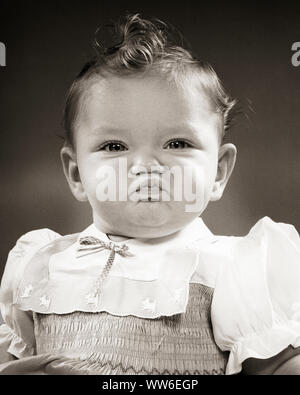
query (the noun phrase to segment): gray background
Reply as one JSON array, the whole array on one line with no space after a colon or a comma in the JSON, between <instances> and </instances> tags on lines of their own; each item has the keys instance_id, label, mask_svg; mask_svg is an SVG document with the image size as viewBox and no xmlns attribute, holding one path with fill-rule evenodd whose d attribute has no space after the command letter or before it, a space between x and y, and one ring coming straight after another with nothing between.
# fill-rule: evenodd
<instances>
[{"instance_id":1,"label":"gray background","mask_svg":"<svg viewBox=\"0 0 300 395\"><path fill-rule=\"evenodd\" d=\"M293 42L300 41L300 7L290 2L273 2L268 5L258 2L244 3L213 2L209 6L206 2L144 1L59 1L2 1L0 7L0 41L5 43L7 48L7 67L0 67L1 207L0 276L8 253L19 236L30 230L47 227L63 234L80 231L92 221L88 205L76 202L69 191L62 172L59 157L59 151L62 141L58 136L62 135L61 116L65 93L72 80L92 52L91 45L94 32L99 25L120 16L124 11L139 12L145 17L154 16L170 22L181 30L200 58L209 61L216 70L233 96L239 99L245 115L240 116L228 139L238 146L238 161L233 175L222 200L209 206L203 218L215 233L229 235L244 235L257 220L266 215L277 221L292 223L300 230L299 198L300 194L300 117L299 113L300 69L292 66L291 62Z\"/></svg>"}]
</instances>

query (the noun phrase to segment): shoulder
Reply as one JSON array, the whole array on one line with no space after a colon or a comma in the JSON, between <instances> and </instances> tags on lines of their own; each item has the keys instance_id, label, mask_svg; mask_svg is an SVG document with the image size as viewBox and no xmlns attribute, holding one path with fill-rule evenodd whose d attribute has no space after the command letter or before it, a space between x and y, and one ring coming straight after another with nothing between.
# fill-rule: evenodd
<instances>
[{"instance_id":1,"label":"shoulder","mask_svg":"<svg viewBox=\"0 0 300 395\"><path fill-rule=\"evenodd\" d=\"M21 253L19 254L25 253L31 249L44 245L61 236L60 234L54 231L47 228L42 228L44 229L39 229L30 231L24 234L17 240L15 245L10 253Z\"/></svg>"},{"instance_id":2,"label":"shoulder","mask_svg":"<svg viewBox=\"0 0 300 395\"><path fill-rule=\"evenodd\" d=\"M299 242L299 235L297 231L293 225L285 223L273 221L270 217L265 216L256 223L251 229L247 236L243 237L247 240L252 238L259 239L263 238L264 240L268 239L272 239L272 236L278 240L280 238L284 240L288 240L291 242Z\"/></svg>"},{"instance_id":3,"label":"shoulder","mask_svg":"<svg viewBox=\"0 0 300 395\"><path fill-rule=\"evenodd\" d=\"M227 264L220 267L215 289L212 307L212 318L214 325L214 332L217 343L224 349L231 351L228 367L229 372L238 371L242 362L248 358L256 358L265 359L274 356L290 345L299 347L300 319L300 290L299 286L300 270L300 243L299 236L294 226L287 224L275 222L268 217L264 217L255 224L246 236L235 239L231 246L231 258Z\"/></svg>"},{"instance_id":4,"label":"shoulder","mask_svg":"<svg viewBox=\"0 0 300 395\"><path fill-rule=\"evenodd\" d=\"M246 279L245 275L248 273L249 277L246 282L251 283L250 279L256 280L257 284L266 284L270 282L270 278L274 279L280 277L284 274L290 278L299 268L300 256L300 240L299 235L294 226L289 224L277 222L268 217L264 217L257 222L251 229L247 235L236 239L231 251L233 259L231 261L231 266L226 269L237 275L238 280Z\"/></svg>"},{"instance_id":5,"label":"shoulder","mask_svg":"<svg viewBox=\"0 0 300 395\"><path fill-rule=\"evenodd\" d=\"M15 246L10 250L1 282L1 294L0 292L1 302L4 299L10 298L10 294L17 285L22 277L25 267L35 253L41 248L62 236L60 234L49 229L45 228L28 232L21 236L16 242Z\"/></svg>"},{"instance_id":6,"label":"shoulder","mask_svg":"<svg viewBox=\"0 0 300 395\"><path fill-rule=\"evenodd\" d=\"M289 224L274 222L270 217L264 217L257 222L245 237L232 237L223 241L228 257L227 264L220 265L216 287L219 286L217 291L226 293L227 284L231 284L230 292L232 297L234 292L236 297L241 296L251 299L256 295L260 296L271 287L280 282L282 287L293 281L294 276L300 276L300 240L299 235L294 226ZM262 299L260 305L263 305L264 300ZM249 294L244 293L248 290Z\"/></svg>"},{"instance_id":7,"label":"shoulder","mask_svg":"<svg viewBox=\"0 0 300 395\"><path fill-rule=\"evenodd\" d=\"M23 235L17 240L15 245L9 253L8 257L8 261L12 264L17 261L29 255L34 251L42 247L56 239L62 236L58 233L46 228L42 228L44 229L39 229L27 232Z\"/></svg>"},{"instance_id":8,"label":"shoulder","mask_svg":"<svg viewBox=\"0 0 300 395\"><path fill-rule=\"evenodd\" d=\"M298 232L293 225L274 221L268 217L263 217L251 228L247 235L240 237L221 237L217 238L216 246L224 250L232 258L228 260L231 265L222 265L224 270L240 269L244 270L248 264L251 269L264 266L271 259L272 263L278 262L281 258L300 253L300 240Z\"/></svg>"}]
</instances>

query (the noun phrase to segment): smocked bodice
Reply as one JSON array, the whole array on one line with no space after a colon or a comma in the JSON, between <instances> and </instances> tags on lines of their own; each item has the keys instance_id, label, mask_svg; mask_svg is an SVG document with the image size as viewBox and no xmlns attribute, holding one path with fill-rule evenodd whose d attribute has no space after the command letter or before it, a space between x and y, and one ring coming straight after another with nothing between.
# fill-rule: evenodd
<instances>
[{"instance_id":1,"label":"smocked bodice","mask_svg":"<svg viewBox=\"0 0 300 395\"><path fill-rule=\"evenodd\" d=\"M37 354L48 353L62 355L77 360L73 362L76 366L89 373L100 374L224 374L227 360L227 354L220 351L213 338L210 316L210 308L214 289L198 284L190 284L190 291L188 304L186 312L168 317L149 319L132 316L115 316L105 312L96 313L80 312L60 315L54 314L47 315L38 313L34 314L36 342L37 341Z\"/></svg>"}]
</instances>

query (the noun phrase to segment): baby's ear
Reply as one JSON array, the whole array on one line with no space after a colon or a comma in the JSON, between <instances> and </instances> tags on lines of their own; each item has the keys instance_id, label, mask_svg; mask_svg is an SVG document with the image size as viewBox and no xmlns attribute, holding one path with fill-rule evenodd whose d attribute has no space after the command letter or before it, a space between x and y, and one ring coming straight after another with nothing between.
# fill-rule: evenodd
<instances>
[{"instance_id":1,"label":"baby's ear","mask_svg":"<svg viewBox=\"0 0 300 395\"><path fill-rule=\"evenodd\" d=\"M77 163L76 153L70 145L66 144L62 148L60 154L64 172L71 190L76 199L83 202L88 200L81 180Z\"/></svg>"},{"instance_id":2,"label":"baby's ear","mask_svg":"<svg viewBox=\"0 0 300 395\"><path fill-rule=\"evenodd\" d=\"M218 161L218 168L215 182L212 191L210 199L211 201L215 201L219 200L222 196L227 183L234 168L235 163L236 159L237 151L236 147L233 144L229 143L221 146L219 150Z\"/></svg>"}]
</instances>

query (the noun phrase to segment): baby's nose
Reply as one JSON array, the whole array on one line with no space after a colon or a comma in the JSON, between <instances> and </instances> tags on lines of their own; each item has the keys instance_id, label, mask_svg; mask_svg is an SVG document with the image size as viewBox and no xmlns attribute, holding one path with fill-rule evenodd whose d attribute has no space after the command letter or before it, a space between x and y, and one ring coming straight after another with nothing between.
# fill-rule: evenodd
<instances>
[{"instance_id":1,"label":"baby's nose","mask_svg":"<svg viewBox=\"0 0 300 395\"><path fill-rule=\"evenodd\" d=\"M135 158L130 169L130 174L138 176L136 175L148 174L152 173L161 174L165 172L165 166L162 165L156 157L149 155L138 158Z\"/></svg>"},{"instance_id":2,"label":"baby's nose","mask_svg":"<svg viewBox=\"0 0 300 395\"><path fill-rule=\"evenodd\" d=\"M133 165L130 170L131 174L135 175L150 174L163 174L165 171L165 166L157 165L150 165L146 166L140 165Z\"/></svg>"}]
</instances>

